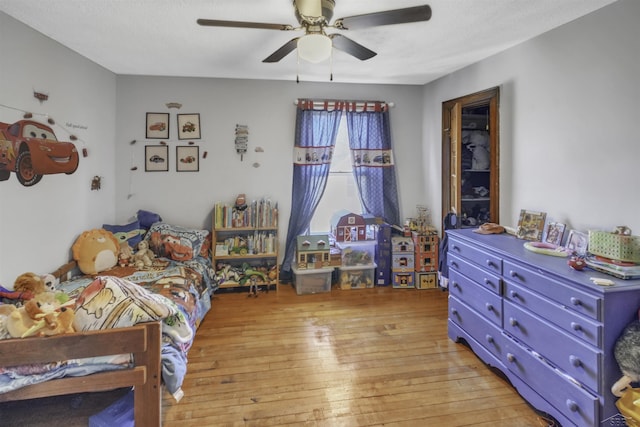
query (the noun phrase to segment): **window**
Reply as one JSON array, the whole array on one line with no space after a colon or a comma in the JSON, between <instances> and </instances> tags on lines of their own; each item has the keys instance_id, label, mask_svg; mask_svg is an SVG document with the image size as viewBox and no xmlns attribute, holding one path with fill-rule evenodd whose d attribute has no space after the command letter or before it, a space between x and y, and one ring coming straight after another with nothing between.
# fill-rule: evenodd
<instances>
[{"instance_id":1,"label":"window","mask_svg":"<svg viewBox=\"0 0 640 427\"><path fill-rule=\"evenodd\" d=\"M315 213L310 225L310 231L313 233L324 233L330 231L330 222L332 217L336 212L343 211L362 214L362 209L356 184L353 174L351 154L349 149L347 125L347 119L343 116L340 123L335 146L329 175L324 193Z\"/></svg>"}]
</instances>

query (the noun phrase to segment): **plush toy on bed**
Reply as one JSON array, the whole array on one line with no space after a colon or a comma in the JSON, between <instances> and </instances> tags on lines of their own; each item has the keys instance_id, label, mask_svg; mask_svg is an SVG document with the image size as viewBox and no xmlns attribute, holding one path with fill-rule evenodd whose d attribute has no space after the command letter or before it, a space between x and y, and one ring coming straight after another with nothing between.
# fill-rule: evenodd
<instances>
[{"instance_id":1,"label":"plush toy on bed","mask_svg":"<svg viewBox=\"0 0 640 427\"><path fill-rule=\"evenodd\" d=\"M21 274L15 279L14 284L14 291L20 292L24 293L24 299L32 299L36 295L44 292L47 290L45 282L41 276L37 274L30 272L25 273Z\"/></svg>"},{"instance_id":2,"label":"plush toy on bed","mask_svg":"<svg viewBox=\"0 0 640 427\"><path fill-rule=\"evenodd\" d=\"M155 255L152 250L149 249L149 244L147 240L143 240L138 243L136 252L133 255L133 262L137 269L141 269L151 266L155 257Z\"/></svg>"},{"instance_id":3,"label":"plush toy on bed","mask_svg":"<svg viewBox=\"0 0 640 427\"><path fill-rule=\"evenodd\" d=\"M133 250L126 240L125 242L120 242L120 250L118 256L118 265L121 267L126 267L131 265L133 261L133 254L134 256Z\"/></svg>"},{"instance_id":4,"label":"plush toy on bed","mask_svg":"<svg viewBox=\"0 0 640 427\"><path fill-rule=\"evenodd\" d=\"M118 261L118 256L120 249L119 242L112 233L104 229L93 229L84 232L78 237L72 247L73 257L77 262L80 270L85 274L94 275L98 273L109 269L115 266Z\"/></svg>"},{"instance_id":5,"label":"plush toy on bed","mask_svg":"<svg viewBox=\"0 0 640 427\"><path fill-rule=\"evenodd\" d=\"M28 301L25 305L19 308L15 308L7 315L6 322L6 328L10 335L15 338L22 338L30 336L50 336L74 332L73 323L75 315L74 310L67 305L46 304L37 302L33 299Z\"/></svg>"}]
</instances>

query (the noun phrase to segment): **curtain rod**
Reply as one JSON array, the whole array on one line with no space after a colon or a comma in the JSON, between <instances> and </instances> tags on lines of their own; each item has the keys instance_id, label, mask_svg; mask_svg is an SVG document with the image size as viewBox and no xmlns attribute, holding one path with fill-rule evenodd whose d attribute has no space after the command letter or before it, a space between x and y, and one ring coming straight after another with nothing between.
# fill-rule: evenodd
<instances>
[{"instance_id":1,"label":"curtain rod","mask_svg":"<svg viewBox=\"0 0 640 427\"><path fill-rule=\"evenodd\" d=\"M366 104L373 104L377 103L386 105L391 108L395 107L395 102L390 102L375 100L351 100L329 99L317 99L319 100L311 99L308 100L313 102L314 106L322 106L326 103L334 103L338 102L342 103L353 104L355 103L358 107L362 107ZM293 103L297 106L300 102L300 99L295 99Z\"/></svg>"}]
</instances>

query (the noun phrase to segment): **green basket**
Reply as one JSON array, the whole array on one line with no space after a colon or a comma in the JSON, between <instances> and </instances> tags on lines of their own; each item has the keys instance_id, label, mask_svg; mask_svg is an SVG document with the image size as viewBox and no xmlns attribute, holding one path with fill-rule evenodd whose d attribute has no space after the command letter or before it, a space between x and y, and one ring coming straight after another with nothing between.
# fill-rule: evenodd
<instances>
[{"instance_id":1,"label":"green basket","mask_svg":"<svg viewBox=\"0 0 640 427\"><path fill-rule=\"evenodd\" d=\"M616 260L630 262L640 262L640 237L631 235L620 234L603 231L589 230L589 236L588 251L593 254Z\"/></svg>"}]
</instances>

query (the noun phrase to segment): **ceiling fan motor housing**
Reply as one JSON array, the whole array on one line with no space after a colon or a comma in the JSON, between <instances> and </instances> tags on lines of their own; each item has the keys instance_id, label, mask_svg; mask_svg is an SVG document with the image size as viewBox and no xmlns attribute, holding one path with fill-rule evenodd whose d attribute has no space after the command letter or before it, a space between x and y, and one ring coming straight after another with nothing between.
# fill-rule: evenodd
<instances>
[{"instance_id":1,"label":"ceiling fan motor housing","mask_svg":"<svg viewBox=\"0 0 640 427\"><path fill-rule=\"evenodd\" d=\"M335 0L294 0L293 2L296 20L302 25L305 26L305 24L315 25L319 24L319 21L324 21L324 23L329 24L333 16L335 4ZM318 10L318 6L320 6L320 10Z\"/></svg>"}]
</instances>

